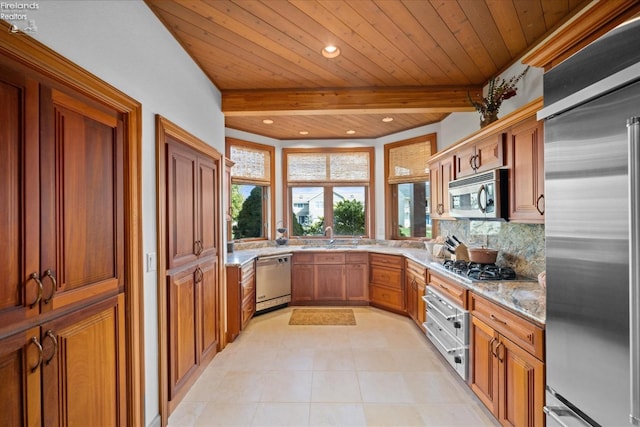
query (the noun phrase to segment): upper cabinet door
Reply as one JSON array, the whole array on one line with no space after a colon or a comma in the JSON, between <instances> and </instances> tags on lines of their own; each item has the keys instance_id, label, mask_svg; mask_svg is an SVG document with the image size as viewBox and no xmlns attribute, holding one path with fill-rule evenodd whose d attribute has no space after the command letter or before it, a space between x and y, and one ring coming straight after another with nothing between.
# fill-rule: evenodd
<instances>
[{"instance_id":1,"label":"upper cabinet door","mask_svg":"<svg viewBox=\"0 0 640 427\"><path fill-rule=\"evenodd\" d=\"M508 164L510 168L510 212L509 217L510 221L532 223L544 223L544 144L543 121L538 122L534 116L532 118L513 128L507 149L508 153Z\"/></svg>"},{"instance_id":2,"label":"upper cabinet door","mask_svg":"<svg viewBox=\"0 0 640 427\"><path fill-rule=\"evenodd\" d=\"M168 198L167 214L168 234L167 238L168 248L168 258L167 263L169 269L186 264L195 260L200 249L197 237L197 209L196 192L198 169L197 163L198 157L195 151L168 137L167 152L167 188Z\"/></svg>"},{"instance_id":3,"label":"upper cabinet door","mask_svg":"<svg viewBox=\"0 0 640 427\"><path fill-rule=\"evenodd\" d=\"M41 88L41 145L40 149L41 197L41 273L44 289L40 310L49 311L62 306L124 290L124 268L123 125L117 113L84 99L51 89Z\"/></svg>"},{"instance_id":4,"label":"upper cabinet door","mask_svg":"<svg viewBox=\"0 0 640 427\"><path fill-rule=\"evenodd\" d=\"M0 252L0 324L7 325L38 314L40 301L43 293L41 272L39 266L39 172L38 134L37 130L38 118L38 84L0 67L0 148L0 219L0 235L2 239Z\"/></svg>"}]
</instances>

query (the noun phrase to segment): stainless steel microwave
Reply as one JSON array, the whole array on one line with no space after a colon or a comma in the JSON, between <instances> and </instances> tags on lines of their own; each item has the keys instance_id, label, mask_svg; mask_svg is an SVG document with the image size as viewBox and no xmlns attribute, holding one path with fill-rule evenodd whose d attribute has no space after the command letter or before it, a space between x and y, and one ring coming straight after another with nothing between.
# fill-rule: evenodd
<instances>
[{"instance_id":1,"label":"stainless steel microwave","mask_svg":"<svg viewBox=\"0 0 640 427\"><path fill-rule=\"evenodd\" d=\"M508 169L496 169L490 171L450 181L448 185L448 191L450 215L457 218L480 219L506 219L508 215Z\"/></svg>"}]
</instances>

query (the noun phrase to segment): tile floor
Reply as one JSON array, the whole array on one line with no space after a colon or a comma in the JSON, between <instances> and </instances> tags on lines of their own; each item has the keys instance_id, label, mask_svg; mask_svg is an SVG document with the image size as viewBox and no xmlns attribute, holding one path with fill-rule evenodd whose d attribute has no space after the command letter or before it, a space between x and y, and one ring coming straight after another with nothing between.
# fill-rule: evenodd
<instances>
[{"instance_id":1,"label":"tile floor","mask_svg":"<svg viewBox=\"0 0 640 427\"><path fill-rule=\"evenodd\" d=\"M255 317L237 339L216 356L169 418L169 427L216 426L499 426L470 390L439 356L422 333L409 318L369 307L354 307L357 326L288 326L292 308L285 308Z\"/></svg>"}]
</instances>

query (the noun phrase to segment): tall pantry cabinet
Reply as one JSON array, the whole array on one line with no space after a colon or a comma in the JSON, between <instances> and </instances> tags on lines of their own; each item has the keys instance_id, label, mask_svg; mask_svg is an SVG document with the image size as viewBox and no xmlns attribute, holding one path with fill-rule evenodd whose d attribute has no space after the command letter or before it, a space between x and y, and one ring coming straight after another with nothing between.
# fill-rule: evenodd
<instances>
[{"instance_id":1,"label":"tall pantry cabinet","mask_svg":"<svg viewBox=\"0 0 640 427\"><path fill-rule=\"evenodd\" d=\"M119 113L72 90L53 83L0 56L0 229L0 358L0 426L73 425L125 425L127 420L125 340L124 183L123 120Z\"/></svg>"}]
</instances>

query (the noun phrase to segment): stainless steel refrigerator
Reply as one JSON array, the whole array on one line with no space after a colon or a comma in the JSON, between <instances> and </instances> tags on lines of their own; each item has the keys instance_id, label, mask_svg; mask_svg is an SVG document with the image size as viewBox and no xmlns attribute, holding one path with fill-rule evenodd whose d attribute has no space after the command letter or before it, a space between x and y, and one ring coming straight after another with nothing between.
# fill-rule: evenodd
<instances>
[{"instance_id":1,"label":"stainless steel refrigerator","mask_svg":"<svg viewBox=\"0 0 640 427\"><path fill-rule=\"evenodd\" d=\"M546 420L548 426L621 426L640 425L640 368L639 343L640 337L638 277L638 214L640 141L640 20L617 28L544 74L544 94L545 106L537 116L545 119L545 230L547 285L546 346Z\"/></svg>"}]
</instances>

